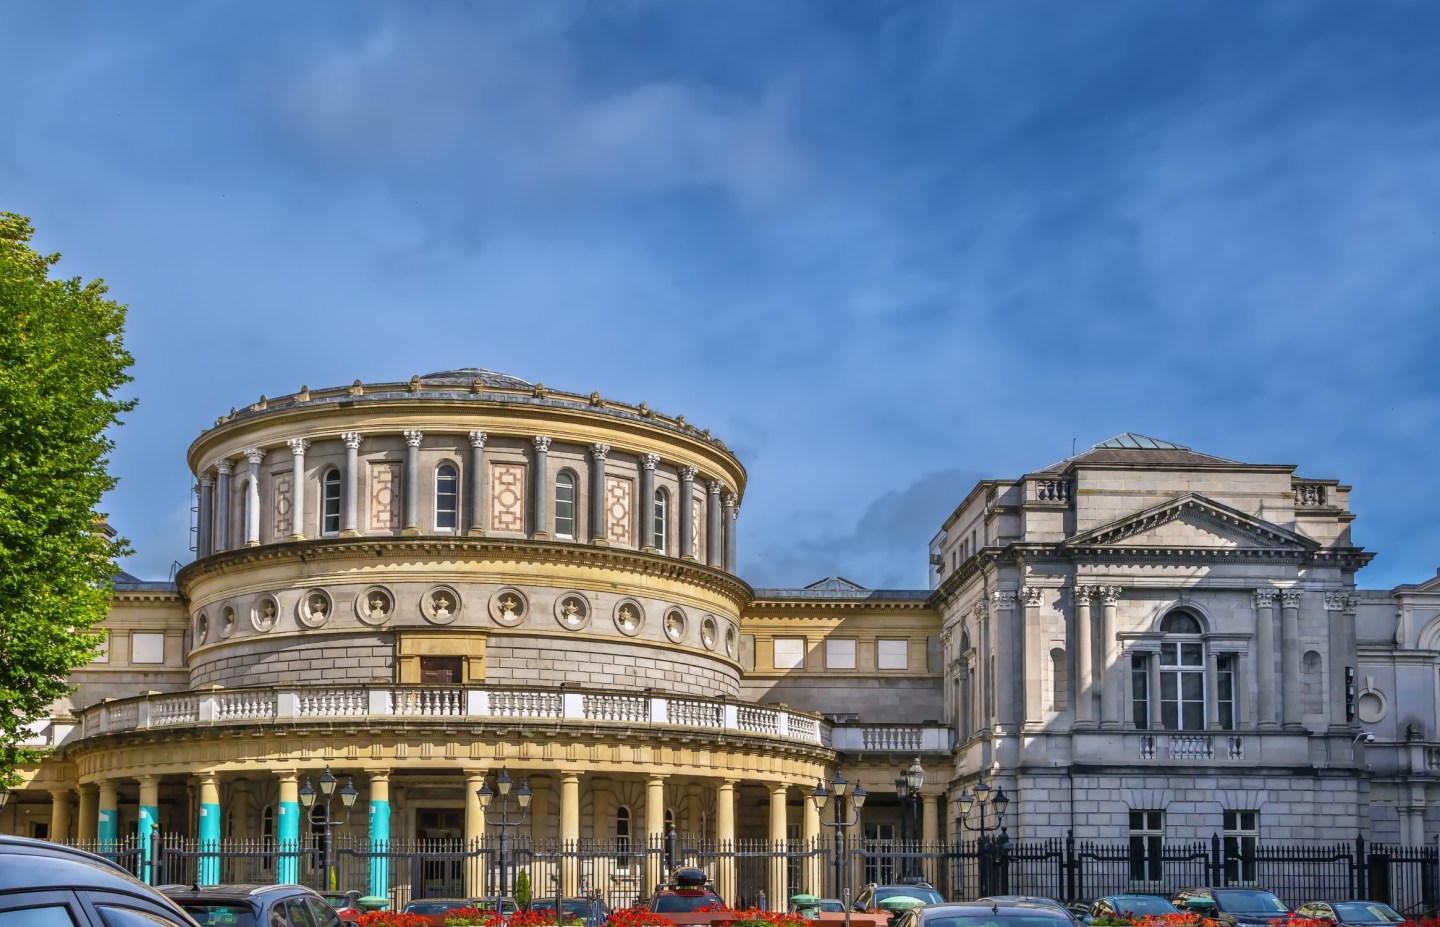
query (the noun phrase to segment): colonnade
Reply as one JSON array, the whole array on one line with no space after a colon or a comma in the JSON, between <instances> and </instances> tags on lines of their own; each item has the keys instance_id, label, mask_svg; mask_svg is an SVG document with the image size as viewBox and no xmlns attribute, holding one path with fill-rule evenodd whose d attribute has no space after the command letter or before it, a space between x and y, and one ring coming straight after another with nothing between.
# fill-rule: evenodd
<instances>
[{"instance_id":1,"label":"colonnade","mask_svg":"<svg viewBox=\"0 0 1440 927\"><path fill-rule=\"evenodd\" d=\"M719 479L702 479L697 467L679 466L678 540L665 539L662 551L657 536L655 471L662 457L648 453L639 455L638 546L642 551L670 553L734 573L736 566L736 527L739 497ZM231 525L235 460L224 457L213 462L198 477L197 558L263 543L260 510L260 466L270 451L254 446L243 451L246 468L240 531ZM524 533L535 539L551 538L553 488L547 470L552 437L534 434L531 439ZM486 431L469 431L464 505L456 533L483 537L487 532ZM427 531L421 521L420 450L426 438L423 430L404 430L405 454L398 502L401 536L417 536ZM340 513L337 537L361 536L357 499L362 491L359 449L368 436L355 431L338 435L346 450L340 484ZM289 532L268 541L296 541L329 533L311 530L306 513L305 459L312 442L299 436L285 441L293 467L288 516ZM589 470L588 543L607 545L606 467L611 446L598 442L588 447ZM324 524L323 495L322 505L315 524Z\"/></svg>"}]
</instances>

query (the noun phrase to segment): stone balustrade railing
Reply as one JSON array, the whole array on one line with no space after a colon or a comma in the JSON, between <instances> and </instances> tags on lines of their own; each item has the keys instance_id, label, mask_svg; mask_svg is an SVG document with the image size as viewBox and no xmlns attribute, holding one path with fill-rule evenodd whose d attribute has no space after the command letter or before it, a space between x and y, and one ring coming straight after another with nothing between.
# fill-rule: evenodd
<instances>
[{"instance_id":1,"label":"stone balustrade railing","mask_svg":"<svg viewBox=\"0 0 1440 927\"><path fill-rule=\"evenodd\" d=\"M831 745L831 727L818 717L783 708L730 701L560 689L549 690L453 686L375 685L371 686L284 687L155 694L119 700L107 700L81 711L72 739L129 731L216 725L296 722L330 719L446 719L617 722L734 732L825 746ZM949 750L949 741L931 734L911 736L908 729L881 725L877 739L895 747L870 746L864 749ZM862 726L847 729L864 738Z\"/></svg>"},{"instance_id":2,"label":"stone balustrade railing","mask_svg":"<svg viewBox=\"0 0 1440 927\"><path fill-rule=\"evenodd\" d=\"M954 731L949 727L938 724L837 724L830 728L829 745L838 751L912 753L949 752L954 748Z\"/></svg>"}]
</instances>

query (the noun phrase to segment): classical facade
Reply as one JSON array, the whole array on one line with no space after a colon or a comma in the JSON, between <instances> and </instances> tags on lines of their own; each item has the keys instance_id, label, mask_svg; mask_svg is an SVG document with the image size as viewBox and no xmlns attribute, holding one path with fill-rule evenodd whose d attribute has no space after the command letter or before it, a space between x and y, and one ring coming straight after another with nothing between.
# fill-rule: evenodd
<instances>
[{"instance_id":1,"label":"classical facade","mask_svg":"<svg viewBox=\"0 0 1440 927\"><path fill-rule=\"evenodd\" d=\"M1383 592L1359 591L1354 576L1373 556L1352 542L1348 487L1283 466L1241 464L1129 434L1016 479L981 481L944 521L930 548L931 589L873 591L835 577L804 589L753 589L736 574L737 525L748 474L717 436L652 409L554 390L486 370L466 369L266 399L222 417L188 449L197 492L195 558L168 583L117 581L106 655L75 673L76 692L34 736L52 751L0 813L0 829L60 839L105 840L159 828L203 837L295 838L303 828L298 789L328 766L363 795L345 829L379 839L482 836L487 826L475 790L501 767L534 790L526 831L540 840L655 838L671 829L703 840L819 838L826 832L808 794L839 769L869 790L864 835L948 840L962 833L961 796L982 780L1011 796L1005 824L1011 838L1163 836L1423 840L1440 832L1440 581ZM927 775L918 797L901 800L894 776L918 756Z\"/></svg>"}]
</instances>

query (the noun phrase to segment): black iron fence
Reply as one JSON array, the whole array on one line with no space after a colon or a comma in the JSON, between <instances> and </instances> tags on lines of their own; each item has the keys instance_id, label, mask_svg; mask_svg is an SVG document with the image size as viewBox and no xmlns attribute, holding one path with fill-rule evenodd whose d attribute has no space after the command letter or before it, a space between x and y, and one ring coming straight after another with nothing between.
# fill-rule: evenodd
<instances>
[{"instance_id":1,"label":"black iron fence","mask_svg":"<svg viewBox=\"0 0 1440 927\"><path fill-rule=\"evenodd\" d=\"M109 843L82 846L114 860L151 884L300 882L317 888L385 895L397 906L425 897L492 897L511 894L523 871L536 898L578 893L597 895L613 908L633 905L678 865L703 868L732 905L782 907L789 895L802 892L836 898L865 884L925 879L948 899L969 899L1006 894L1036 895L1069 902L1118 893L1169 895L1192 886L1266 887L1292 906L1311 900L1374 899L1411 914L1440 908L1440 854L1434 846L1373 845L1361 838L1346 843L1291 845L1228 842L1217 836L1194 842L1131 841L1120 843L1058 839L1016 842L981 840L943 843L885 840L700 840L673 833L650 840L533 841L511 837L503 844L492 835L471 842L456 839L374 842L362 836L339 835L330 847L310 837L285 847L272 840L230 839L205 843L181 835L155 833L146 846L133 836Z\"/></svg>"}]
</instances>

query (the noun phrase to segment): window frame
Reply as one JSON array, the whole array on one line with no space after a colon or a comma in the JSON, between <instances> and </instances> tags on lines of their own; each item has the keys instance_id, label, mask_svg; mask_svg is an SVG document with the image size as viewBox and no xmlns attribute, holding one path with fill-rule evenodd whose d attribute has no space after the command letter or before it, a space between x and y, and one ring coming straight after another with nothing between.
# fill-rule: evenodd
<instances>
[{"instance_id":1,"label":"window frame","mask_svg":"<svg viewBox=\"0 0 1440 927\"><path fill-rule=\"evenodd\" d=\"M830 669L837 669L854 670L858 669L858 641L853 638L827 638L825 642L825 668ZM849 644L849 665L835 661L831 645Z\"/></svg>"},{"instance_id":2,"label":"window frame","mask_svg":"<svg viewBox=\"0 0 1440 927\"><path fill-rule=\"evenodd\" d=\"M1207 695L1208 684L1206 667L1210 652L1204 634L1205 627L1199 616L1184 608L1172 610L1162 617L1159 626L1163 635L1160 644L1158 667L1159 673L1159 704L1150 713L1151 726L1172 731L1203 731L1208 728ZM1198 693L1187 693L1187 687L1198 682ZM1189 628L1175 629L1181 621L1188 622Z\"/></svg>"},{"instance_id":3,"label":"window frame","mask_svg":"<svg viewBox=\"0 0 1440 927\"><path fill-rule=\"evenodd\" d=\"M1127 834L1129 839L1130 881L1132 887L1138 885L1145 886L1162 884L1164 879L1164 863L1163 854L1165 830L1164 809L1130 809Z\"/></svg>"},{"instance_id":4,"label":"window frame","mask_svg":"<svg viewBox=\"0 0 1440 927\"><path fill-rule=\"evenodd\" d=\"M435 533L455 534L460 531L460 469L454 462L447 460L437 464L433 472L434 484L432 517ZM442 491L442 480L453 483L453 491ZM448 526L441 525L442 512L454 523ZM442 508L442 499L450 501L452 505L448 508ZM442 474L446 470L450 470L448 475Z\"/></svg>"},{"instance_id":5,"label":"window frame","mask_svg":"<svg viewBox=\"0 0 1440 927\"><path fill-rule=\"evenodd\" d=\"M1226 884L1235 887L1252 887L1258 885L1258 874L1257 853L1260 836L1260 816L1258 810L1251 809L1227 810L1222 811L1222 837Z\"/></svg>"},{"instance_id":6,"label":"window frame","mask_svg":"<svg viewBox=\"0 0 1440 927\"><path fill-rule=\"evenodd\" d=\"M877 672L907 672L910 668L910 640L906 638L877 638L875 646L875 666ZM885 649L885 644L901 644L902 665L896 666L886 666L882 653Z\"/></svg>"},{"instance_id":7,"label":"window frame","mask_svg":"<svg viewBox=\"0 0 1440 927\"><path fill-rule=\"evenodd\" d=\"M653 513L652 522L653 544L661 554L667 553L669 504L669 492L663 487L657 487L654 492L652 500Z\"/></svg>"},{"instance_id":8,"label":"window frame","mask_svg":"<svg viewBox=\"0 0 1440 927\"><path fill-rule=\"evenodd\" d=\"M1152 652L1143 651L1132 654L1130 671L1132 722L1137 729L1149 730L1153 727L1154 715L1150 703L1150 665Z\"/></svg>"},{"instance_id":9,"label":"window frame","mask_svg":"<svg viewBox=\"0 0 1440 927\"><path fill-rule=\"evenodd\" d=\"M327 468L322 472L320 480L321 493L320 504L320 536L337 536L341 530L343 499L343 479L338 468L332 466ZM333 513L331 509L333 502Z\"/></svg>"},{"instance_id":10,"label":"window frame","mask_svg":"<svg viewBox=\"0 0 1440 927\"><path fill-rule=\"evenodd\" d=\"M159 632L153 631L131 631L130 636L130 665L153 666L164 665L166 661L166 635L163 631ZM138 643L141 638L148 640L159 638L159 659L139 659L137 652Z\"/></svg>"},{"instance_id":11,"label":"window frame","mask_svg":"<svg viewBox=\"0 0 1440 927\"><path fill-rule=\"evenodd\" d=\"M557 539L574 540L578 537L578 500L579 496L578 478L573 470L563 469L557 473L552 494L553 502L554 535ZM567 486L571 497L567 500L562 500L561 495L562 486ZM562 530L563 521L568 521L569 527L568 533ZM568 507L568 515L562 515L562 504Z\"/></svg>"},{"instance_id":12,"label":"window frame","mask_svg":"<svg viewBox=\"0 0 1440 927\"><path fill-rule=\"evenodd\" d=\"M803 637L786 637L772 637L772 667L777 670L803 670L806 666L807 639ZM789 645L798 645L798 652L794 654L794 661L782 664L780 656L782 642L789 650Z\"/></svg>"}]
</instances>

